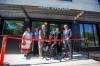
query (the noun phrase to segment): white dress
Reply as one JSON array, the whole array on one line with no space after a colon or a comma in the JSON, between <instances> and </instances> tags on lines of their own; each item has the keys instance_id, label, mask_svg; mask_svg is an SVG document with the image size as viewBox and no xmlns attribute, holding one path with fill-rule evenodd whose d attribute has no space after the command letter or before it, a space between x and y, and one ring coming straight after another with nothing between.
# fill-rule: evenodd
<instances>
[{"instance_id":1,"label":"white dress","mask_svg":"<svg viewBox=\"0 0 100 66\"><path fill-rule=\"evenodd\" d=\"M22 40L21 51L22 53L26 53L30 52L31 48L30 50L31 46L32 40ZM33 34L34 33L25 31L23 35L24 38L28 39L32 39Z\"/></svg>"}]
</instances>

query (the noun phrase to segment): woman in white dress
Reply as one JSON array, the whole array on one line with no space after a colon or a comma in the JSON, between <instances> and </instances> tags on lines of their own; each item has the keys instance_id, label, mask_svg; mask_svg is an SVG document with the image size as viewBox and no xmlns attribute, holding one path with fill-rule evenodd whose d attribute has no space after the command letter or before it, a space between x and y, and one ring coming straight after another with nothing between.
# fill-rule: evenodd
<instances>
[{"instance_id":1,"label":"woman in white dress","mask_svg":"<svg viewBox=\"0 0 100 66\"><path fill-rule=\"evenodd\" d=\"M26 28L26 30L23 34L22 38L23 38L21 45L21 53L24 53L24 56L28 56L28 54L31 50L31 46L32 40L24 40L24 38L28 39L32 39L33 33L32 33L30 28Z\"/></svg>"}]
</instances>

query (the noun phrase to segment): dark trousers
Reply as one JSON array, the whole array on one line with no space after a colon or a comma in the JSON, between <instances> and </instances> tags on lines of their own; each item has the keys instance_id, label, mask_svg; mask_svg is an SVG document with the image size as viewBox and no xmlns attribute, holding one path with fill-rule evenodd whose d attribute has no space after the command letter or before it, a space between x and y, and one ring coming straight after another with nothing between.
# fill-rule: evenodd
<instances>
[{"instance_id":1,"label":"dark trousers","mask_svg":"<svg viewBox=\"0 0 100 66\"><path fill-rule=\"evenodd\" d=\"M60 53L61 55L62 51L62 43L60 41L55 43L57 44L55 45L57 49L57 53Z\"/></svg>"},{"instance_id":2,"label":"dark trousers","mask_svg":"<svg viewBox=\"0 0 100 66\"><path fill-rule=\"evenodd\" d=\"M38 41L35 41L32 49L33 49L33 53L34 55L38 55Z\"/></svg>"},{"instance_id":3,"label":"dark trousers","mask_svg":"<svg viewBox=\"0 0 100 66\"><path fill-rule=\"evenodd\" d=\"M72 60L72 45L70 40L65 40L64 46L64 50L67 55L68 53L69 52L70 57Z\"/></svg>"}]
</instances>

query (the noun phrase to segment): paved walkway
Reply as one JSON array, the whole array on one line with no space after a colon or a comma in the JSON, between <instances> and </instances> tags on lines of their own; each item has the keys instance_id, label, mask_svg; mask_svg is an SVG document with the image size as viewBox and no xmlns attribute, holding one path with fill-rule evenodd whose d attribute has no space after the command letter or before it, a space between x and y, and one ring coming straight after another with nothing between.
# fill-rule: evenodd
<instances>
[{"instance_id":1,"label":"paved walkway","mask_svg":"<svg viewBox=\"0 0 100 66\"><path fill-rule=\"evenodd\" d=\"M9 66L100 66L100 62L90 59L83 58L81 59L74 59L70 60L66 59L67 60L62 59L61 62L58 60L51 59L47 61L48 60L37 57L32 57L32 58L27 60L25 57L24 58L22 54L7 54L5 58L5 62L7 62L11 65Z\"/></svg>"}]
</instances>

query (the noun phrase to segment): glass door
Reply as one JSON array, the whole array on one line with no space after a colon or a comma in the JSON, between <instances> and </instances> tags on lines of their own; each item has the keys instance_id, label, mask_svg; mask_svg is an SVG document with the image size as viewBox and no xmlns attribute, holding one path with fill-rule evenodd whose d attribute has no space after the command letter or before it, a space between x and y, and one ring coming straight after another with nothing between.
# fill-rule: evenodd
<instances>
[{"instance_id":1,"label":"glass door","mask_svg":"<svg viewBox=\"0 0 100 66\"><path fill-rule=\"evenodd\" d=\"M88 40L89 45L88 43L89 47L94 47L98 46L99 42L98 44L98 38L97 34L96 25L94 24L80 24L80 30L81 38L89 39Z\"/></svg>"}]
</instances>

